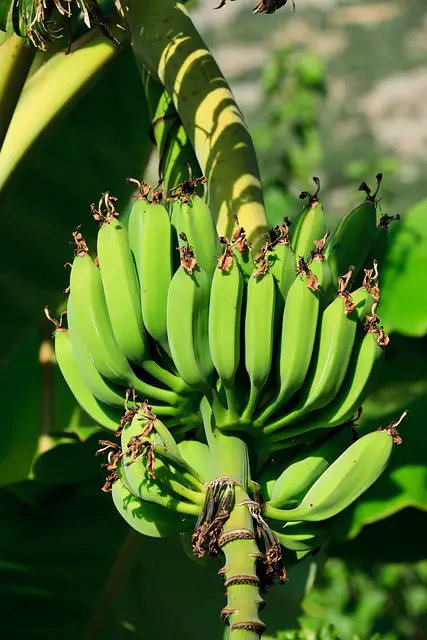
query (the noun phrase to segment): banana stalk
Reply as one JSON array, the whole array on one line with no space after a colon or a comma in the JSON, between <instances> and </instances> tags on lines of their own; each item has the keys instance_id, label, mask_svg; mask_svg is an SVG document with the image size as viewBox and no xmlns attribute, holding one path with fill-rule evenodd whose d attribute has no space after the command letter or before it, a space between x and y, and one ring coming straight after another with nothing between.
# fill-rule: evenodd
<instances>
[{"instance_id":1,"label":"banana stalk","mask_svg":"<svg viewBox=\"0 0 427 640\"><path fill-rule=\"evenodd\" d=\"M215 219L219 235L230 237L233 230L235 214L245 229L256 254L261 247L267 227L259 170L254 148L249 132L232 94L215 61L192 23L184 6L174 0L127 0L125 18L138 65L148 67L165 87L172 98L185 130L194 149L201 169L207 180L208 187L207 200Z\"/></svg>"},{"instance_id":2,"label":"banana stalk","mask_svg":"<svg viewBox=\"0 0 427 640\"><path fill-rule=\"evenodd\" d=\"M217 466L217 477L230 477L233 482L234 502L231 512L222 529L218 544L225 555L225 564L219 573L224 579L227 597L227 603L220 615L230 627L229 639L240 638L247 640L258 640L266 627L258 616L260 605L264 603L259 590L260 581L257 575L256 564L261 555L255 536L254 522L247 505L250 501L248 494L249 470L249 462L247 446L240 438L216 431L214 456Z\"/></svg>"}]
</instances>

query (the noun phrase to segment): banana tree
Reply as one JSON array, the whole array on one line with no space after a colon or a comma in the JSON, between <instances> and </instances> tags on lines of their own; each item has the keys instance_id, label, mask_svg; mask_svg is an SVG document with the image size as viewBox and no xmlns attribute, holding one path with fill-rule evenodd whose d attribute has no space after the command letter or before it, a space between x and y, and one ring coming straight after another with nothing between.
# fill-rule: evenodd
<instances>
[{"instance_id":1,"label":"banana tree","mask_svg":"<svg viewBox=\"0 0 427 640\"><path fill-rule=\"evenodd\" d=\"M377 202L382 176L378 173L375 191L362 182L363 202L346 215L331 238L326 228L317 179L315 192L300 194L306 203L292 225L282 216L268 229L258 165L251 137L231 90L183 5L171 0L129 0L114 7L93 2L62 3L13 2L11 17L15 34L2 45L0 195L7 211L16 210L20 184L42 143L55 143L63 114L83 108L77 101L97 86L97 111L87 134L104 108L124 117L142 110L145 125L126 141L106 130L104 163L96 168L92 183L77 179L73 207L65 206L66 215L51 225L38 261L68 260L65 229L77 227L76 210L97 199L90 209L95 222L73 232L74 253L69 284L58 278L45 287L31 263L23 268L34 273L35 288L28 305L39 310L42 296L56 304L62 283L67 290L66 310L58 320L45 308L54 326L56 360L68 385L85 412L111 435L100 440L99 454L107 453L104 492L111 492L117 510L134 530L151 537L181 536L196 558L219 557L227 600L221 614L232 638L258 639L266 627L259 614L267 588L287 581L287 570L339 534L343 514L382 474L399 439L398 422L358 438L354 427L358 412L375 383L388 342L377 312L380 300L378 260L389 222L378 214ZM51 21L58 19L70 33L69 55L36 53L19 39L25 34L39 50L59 36ZM159 154L159 183L152 188L142 180L151 139ZM127 158L131 185L136 186L133 200L124 195L124 181L115 171L118 156ZM139 91L116 91L124 68L139 85ZM98 24L103 34L84 33L74 10L81 11L85 25ZM272 13L286 2L263 1L254 11ZM48 172L51 184L60 179L64 167ZM63 193L54 201L57 208L69 195ZM120 215L118 200L128 200ZM4 18L11 2L1 4ZM96 260L90 254L96 236ZM55 252L48 246L55 237Z\"/></svg>"}]
</instances>

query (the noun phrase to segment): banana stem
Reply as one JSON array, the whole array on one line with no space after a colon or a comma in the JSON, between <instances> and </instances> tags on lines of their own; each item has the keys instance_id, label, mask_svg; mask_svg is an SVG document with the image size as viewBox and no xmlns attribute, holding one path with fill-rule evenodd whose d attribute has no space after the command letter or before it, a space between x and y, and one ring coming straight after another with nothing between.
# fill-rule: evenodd
<instances>
[{"instance_id":1,"label":"banana stem","mask_svg":"<svg viewBox=\"0 0 427 640\"><path fill-rule=\"evenodd\" d=\"M239 416L238 416L235 393L233 388L224 385L224 388L227 402L228 414L229 419L232 424L238 421Z\"/></svg>"},{"instance_id":2,"label":"banana stem","mask_svg":"<svg viewBox=\"0 0 427 640\"><path fill-rule=\"evenodd\" d=\"M230 627L229 640L259 640L265 627L258 615L259 607L263 602L259 590L259 580L256 569L257 560L261 556L256 540L253 519L245 503L248 499L249 467L248 449L244 441L236 436L223 433L216 430L213 452L217 465L217 476L227 476L235 479L234 492L234 506L221 532L219 543L225 556L225 566L220 572L224 578L227 591L227 604L221 614Z\"/></svg>"},{"instance_id":3,"label":"banana stem","mask_svg":"<svg viewBox=\"0 0 427 640\"><path fill-rule=\"evenodd\" d=\"M260 393L260 389L252 384L251 383L249 398L247 405L242 415L242 422L250 422L257 404Z\"/></svg>"},{"instance_id":4,"label":"banana stem","mask_svg":"<svg viewBox=\"0 0 427 640\"><path fill-rule=\"evenodd\" d=\"M180 468L189 473L199 484L200 489L204 491L204 478L190 465L182 458L180 458L174 454L164 446L160 444L155 444L154 447L155 454L167 460L175 466ZM146 442L150 442L148 438Z\"/></svg>"},{"instance_id":5,"label":"banana stem","mask_svg":"<svg viewBox=\"0 0 427 640\"><path fill-rule=\"evenodd\" d=\"M142 369L146 371L150 375L171 389L178 394L185 392L191 391L191 388L178 376L176 376L168 371L152 360L141 363Z\"/></svg>"},{"instance_id":6,"label":"banana stem","mask_svg":"<svg viewBox=\"0 0 427 640\"><path fill-rule=\"evenodd\" d=\"M185 130L194 149L200 166L207 179L208 190L207 199L214 216L219 234L230 237L234 227L234 215L238 216L239 222L246 230L256 255L262 246L267 226L259 169L252 139L231 91L211 54L195 28L184 6L175 0L127 0L125 17L133 49L139 68L146 66L163 84L172 98Z\"/></svg>"},{"instance_id":7,"label":"banana stem","mask_svg":"<svg viewBox=\"0 0 427 640\"><path fill-rule=\"evenodd\" d=\"M194 491L185 486L180 482L181 478L179 472L173 473L171 471L164 469L163 472L166 482L164 483L167 489L169 489L178 495L182 497L192 503L198 505L203 505L204 501L204 493Z\"/></svg>"}]
</instances>

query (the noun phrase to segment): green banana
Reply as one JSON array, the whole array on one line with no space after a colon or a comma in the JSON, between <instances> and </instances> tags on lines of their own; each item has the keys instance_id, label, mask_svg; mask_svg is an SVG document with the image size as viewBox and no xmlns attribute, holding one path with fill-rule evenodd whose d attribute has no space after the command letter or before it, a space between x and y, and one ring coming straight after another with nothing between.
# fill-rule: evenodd
<instances>
[{"instance_id":1,"label":"green banana","mask_svg":"<svg viewBox=\"0 0 427 640\"><path fill-rule=\"evenodd\" d=\"M273 531L282 546L293 551L311 551L328 542L336 532L338 527L341 523L341 517L337 517L324 521L316 522L298 521L286 523L280 531L273 529Z\"/></svg>"},{"instance_id":2,"label":"green banana","mask_svg":"<svg viewBox=\"0 0 427 640\"><path fill-rule=\"evenodd\" d=\"M217 258L221 251L220 243L213 218L209 208L205 201L195 193L196 188L201 179L193 179L191 167L189 167L189 179L169 192L169 199L174 199L172 216L180 246L185 246L184 235L193 249L197 263L207 274L211 280L217 264Z\"/></svg>"},{"instance_id":3,"label":"green banana","mask_svg":"<svg viewBox=\"0 0 427 640\"><path fill-rule=\"evenodd\" d=\"M300 422L294 427L289 427L282 431L279 431L271 437L270 442L276 442L315 430L331 428L341 425L349 421L356 413L372 390L384 360L384 348L388 343L388 338L380 328L375 331L368 331L364 337L356 343L344 382L332 402L323 408L314 412L306 419Z\"/></svg>"},{"instance_id":4,"label":"green banana","mask_svg":"<svg viewBox=\"0 0 427 640\"><path fill-rule=\"evenodd\" d=\"M169 288L167 300L167 322L168 340L172 357L179 374L188 385L202 391L206 389L209 384L209 379L213 370L213 364L209 349L208 324L209 309L210 279L204 270L196 265L191 248L187 245L186 250L183 254L182 263L186 266L181 266L174 274Z\"/></svg>"},{"instance_id":5,"label":"green banana","mask_svg":"<svg viewBox=\"0 0 427 640\"><path fill-rule=\"evenodd\" d=\"M273 276L276 284L276 317L280 324L279 329L280 331L283 311L289 290L296 276L295 257L290 242L290 238L288 224L288 220L285 218L282 225L277 225L273 231L278 235L270 245L268 255L269 269Z\"/></svg>"},{"instance_id":6,"label":"green banana","mask_svg":"<svg viewBox=\"0 0 427 640\"><path fill-rule=\"evenodd\" d=\"M309 371L297 405L291 412L264 427L264 433L269 434L278 429L286 426L299 419L309 412L322 408L330 402L337 394L345 378L352 352L358 324L364 321L366 316L374 301L370 286L360 288L351 295L345 291L352 273L350 271L341 278L341 290L339 296L327 307L322 316L319 331L319 339Z\"/></svg>"},{"instance_id":7,"label":"green banana","mask_svg":"<svg viewBox=\"0 0 427 640\"><path fill-rule=\"evenodd\" d=\"M161 538L177 534L192 526L183 517L157 504L144 501L134 496L125 486L119 478L112 486L112 498L115 506L120 514L130 526L138 532L149 537Z\"/></svg>"},{"instance_id":8,"label":"green banana","mask_svg":"<svg viewBox=\"0 0 427 640\"><path fill-rule=\"evenodd\" d=\"M360 185L359 190L365 191L367 195L365 201L355 208L342 219L329 242L326 257L330 267L333 284L337 281L338 277L348 269L349 265L354 265L352 280L356 279L368 256L376 234L376 199L382 179L382 174L377 174L377 188L373 194L365 182Z\"/></svg>"},{"instance_id":9,"label":"green banana","mask_svg":"<svg viewBox=\"0 0 427 640\"><path fill-rule=\"evenodd\" d=\"M97 210L92 204L92 210L94 218L102 223L98 232L97 243L98 259L108 312L114 336L120 349L127 360L140 365L148 358L148 341L142 317L138 280L135 266L129 245L127 229L117 220L117 213L115 209L115 199L106 193L101 201Z\"/></svg>"},{"instance_id":10,"label":"green banana","mask_svg":"<svg viewBox=\"0 0 427 640\"><path fill-rule=\"evenodd\" d=\"M122 413L96 399L87 386L81 374L73 352L69 331L56 322L56 328L54 333L55 343L55 353L58 365L65 380L76 399L84 411L98 424L106 429L115 433L120 424ZM50 320L49 311L45 308L46 315Z\"/></svg>"},{"instance_id":11,"label":"green banana","mask_svg":"<svg viewBox=\"0 0 427 640\"><path fill-rule=\"evenodd\" d=\"M99 400L104 403L113 406L124 408L126 400L126 392L123 387L115 386L103 378L92 361L86 348L73 322L72 296L69 295L67 306L67 322L73 353L81 376L90 392Z\"/></svg>"},{"instance_id":12,"label":"green banana","mask_svg":"<svg viewBox=\"0 0 427 640\"><path fill-rule=\"evenodd\" d=\"M299 389L305 380L310 363L314 346L318 319L321 281L310 270L302 258L299 261L298 274L290 288L287 298L283 318L280 351L280 388L276 397L255 419L254 424L261 427L266 421L277 409L285 404ZM319 278L323 272L319 270Z\"/></svg>"},{"instance_id":13,"label":"green banana","mask_svg":"<svg viewBox=\"0 0 427 640\"><path fill-rule=\"evenodd\" d=\"M148 206L143 212L143 221L140 233L140 265L139 272L143 321L148 332L151 336L166 352L170 353L167 334L167 296L172 277L172 240L170 219L167 211L163 205L154 203Z\"/></svg>"},{"instance_id":14,"label":"green banana","mask_svg":"<svg viewBox=\"0 0 427 640\"><path fill-rule=\"evenodd\" d=\"M262 390L269 376L272 362L274 333L275 292L275 282L273 276L269 271L267 260L258 262L258 269L254 271L248 282L245 316L245 365L250 381L250 392L248 402L241 418L243 422L250 421L255 410Z\"/></svg>"},{"instance_id":15,"label":"green banana","mask_svg":"<svg viewBox=\"0 0 427 640\"><path fill-rule=\"evenodd\" d=\"M313 240L316 248L312 250L310 259L307 265L312 273L317 279L320 298L320 307L322 311L335 296L336 292L334 292L334 296L331 296L332 286L332 274L328 263L325 258L325 248L329 235L328 231L321 240Z\"/></svg>"},{"instance_id":16,"label":"green banana","mask_svg":"<svg viewBox=\"0 0 427 640\"><path fill-rule=\"evenodd\" d=\"M379 269L379 282L381 285L381 270L385 262L388 249L389 239L389 232L388 228L391 222L400 220L400 215L390 216L383 214L380 219L376 230L376 234L369 254L369 257L366 263L366 268L370 268L370 266L374 260L378 263Z\"/></svg>"},{"instance_id":17,"label":"green banana","mask_svg":"<svg viewBox=\"0 0 427 640\"><path fill-rule=\"evenodd\" d=\"M247 282L253 273L254 265L251 253L252 248L249 242L248 242L245 229L241 227L237 216L234 216L235 227L232 235L231 244L235 258L237 261L242 272L245 282Z\"/></svg>"},{"instance_id":18,"label":"green banana","mask_svg":"<svg viewBox=\"0 0 427 640\"><path fill-rule=\"evenodd\" d=\"M180 513L188 515L198 515L196 503L203 503L203 495L181 484L174 474L162 460L156 459L153 446L162 442L162 438L155 433L152 438L144 437L145 430L149 436L153 424L141 419L140 411L131 412L131 418L125 423L121 433L121 446L123 454L118 466L119 476L123 475L123 482L134 496L147 502L154 503Z\"/></svg>"},{"instance_id":19,"label":"green banana","mask_svg":"<svg viewBox=\"0 0 427 640\"><path fill-rule=\"evenodd\" d=\"M128 387L132 387L144 397L161 401L173 406L178 403L178 396L173 392L164 390L142 382L135 374L120 349L114 336L108 313L100 272L91 257L79 231L75 231L74 235L77 245L71 272L70 286L73 299L73 321L76 329L79 333L91 359L101 375L111 382Z\"/></svg>"},{"instance_id":20,"label":"green banana","mask_svg":"<svg viewBox=\"0 0 427 640\"><path fill-rule=\"evenodd\" d=\"M209 448L206 444L193 440L183 440L178 445L178 449L182 458L202 476L205 480L205 482L210 482L214 477L214 462Z\"/></svg>"},{"instance_id":21,"label":"green banana","mask_svg":"<svg viewBox=\"0 0 427 640\"><path fill-rule=\"evenodd\" d=\"M141 280L142 266L142 242L141 244L143 222L145 214L151 204L148 198L150 187L146 183L142 183L132 178L127 178L128 183L135 183L138 187L138 194L129 214L128 225L128 239L130 248L134 261L139 281Z\"/></svg>"},{"instance_id":22,"label":"green banana","mask_svg":"<svg viewBox=\"0 0 427 640\"><path fill-rule=\"evenodd\" d=\"M298 215L294 222L292 238L292 246L297 260L302 256L306 262L309 260L313 247L313 243L315 239L324 237L325 231L325 218L323 209L318 199L318 195L320 188L320 183L319 178L314 177L313 180L318 188L313 195L307 192L302 192L299 197L302 199L308 198L308 203Z\"/></svg>"},{"instance_id":23,"label":"green banana","mask_svg":"<svg viewBox=\"0 0 427 640\"><path fill-rule=\"evenodd\" d=\"M352 434L350 428L344 428L323 439L323 442L317 442L302 451L283 471L274 484L268 504L278 508L283 508L290 502L297 501L307 492L314 483L324 472L343 452L353 442Z\"/></svg>"},{"instance_id":24,"label":"green banana","mask_svg":"<svg viewBox=\"0 0 427 640\"><path fill-rule=\"evenodd\" d=\"M231 247L227 242L225 248L213 277L211 287L209 310L209 346L214 366L224 386L228 404L228 410L235 413L236 409L234 399L233 388L236 372L239 364L241 347L240 340L241 314L244 283L242 274L234 257Z\"/></svg>"},{"instance_id":25,"label":"green banana","mask_svg":"<svg viewBox=\"0 0 427 640\"><path fill-rule=\"evenodd\" d=\"M384 470L390 458L394 443L400 444L401 440L395 428L397 424L386 429L370 433L362 437L352 444L320 477L314 484L297 507L290 510L277 509L268 505L264 508L264 516L273 520L288 521L320 521L336 516L351 504L375 482Z\"/></svg>"}]
</instances>

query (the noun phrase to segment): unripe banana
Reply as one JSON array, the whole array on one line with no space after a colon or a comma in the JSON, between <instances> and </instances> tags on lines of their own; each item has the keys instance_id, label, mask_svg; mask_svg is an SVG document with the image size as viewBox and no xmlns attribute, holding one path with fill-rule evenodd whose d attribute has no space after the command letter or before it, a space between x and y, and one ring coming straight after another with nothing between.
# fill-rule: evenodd
<instances>
[{"instance_id":1,"label":"unripe banana","mask_svg":"<svg viewBox=\"0 0 427 640\"><path fill-rule=\"evenodd\" d=\"M232 235L231 244L233 248L234 256L238 263L244 278L245 284L253 274L254 264L251 253L251 246L247 239L246 232L244 228L240 226L237 216L234 217L235 227Z\"/></svg>"},{"instance_id":2,"label":"unripe banana","mask_svg":"<svg viewBox=\"0 0 427 640\"><path fill-rule=\"evenodd\" d=\"M333 401L320 410L314 412L308 417L293 427L289 427L274 434L269 441L274 442L293 437L315 430L332 428L344 424L354 416L374 387L376 381L384 360L384 348L388 343L388 338L380 329L378 333L369 331L361 340L356 341L355 346L345 379L342 386Z\"/></svg>"},{"instance_id":3,"label":"unripe banana","mask_svg":"<svg viewBox=\"0 0 427 640\"><path fill-rule=\"evenodd\" d=\"M324 472L307 493L299 506L291 510L276 509L268 505L264 511L265 517L277 520L288 521L319 521L334 517L350 505L374 483L384 470L390 458L393 448L393 443L400 444L401 440L396 431L395 426L384 430L380 430L363 436L354 443Z\"/></svg>"},{"instance_id":4,"label":"unripe banana","mask_svg":"<svg viewBox=\"0 0 427 640\"><path fill-rule=\"evenodd\" d=\"M391 222L399 220L401 216L389 216L385 214L381 216L381 217L376 230L376 234L371 248L369 254L368 260L366 262L365 268L369 270L374 260L378 263L379 271L379 283L381 286L381 277L382 269L384 266L387 254L389 241L389 232L388 228Z\"/></svg>"},{"instance_id":5,"label":"unripe banana","mask_svg":"<svg viewBox=\"0 0 427 640\"><path fill-rule=\"evenodd\" d=\"M250 393L248 402L242 416L242 421L250 421L262 390L269 376L271 367L273 350L274 329L275 293L275 282L272 274L268 271L261 271L265 267L263 262L258 270L254 271L248 282L245 318L245 365L250 381Z\"/></svg>"},{"instance_id":6,"label":"unripe banana","mask_svg":"<svg viewBox=\"0 0 427 640\"><path fill-rule=\"evenodd\" d=\"M156 458L152 451L151 445L162 443L162 439L156 432L150 439L150 443L143 440L145 431L150 432L150 425L142 417L140 411L136 411L130 421L125 424L121 432L121 446L123 453L118 469L119 475L125 485L134 496L147 502L154 503L180 513L192 515L197 514L197 509L194 504L177 499L181 496L181 488L190 498L196 493L184 487L175 479L175 475L160 459ZM145 446L147 450L144 455Z\"/></svg>"},{"instance_id":7,"label":"unripe banana","mask_svg":"<svg viewBox=\"0 0 427 640\"><path fill-rule=\"evenodd\" d=\"M282 225L278 225L273 229L278 235L269 247L268 260L270 265L269 269L273 276L276 284L276 310L275 314L278 321L276 329L281 330L282 318L286 300L289 290L296 276L295 257L290 243L288 223L286 218Z\"/></svg>"},{"instance_id":8,"label":"unripe banana","mask_svg":"<svg viewBox=\"0 0 427 640\"><path fill-rule=\"evenodd\" d=\"M118 345L113 332L107 309L101 276L99 270L87 252L87 247L79 232L75 232L77 247L75 258L72 265L70 285L73 299L73 320L76 329L79 333L92 361L101 375L111 382L127 387L132 387L144 397L162 401L168 404L177 404L178 396L174 393L147 384L141 381L134 373Z\"/></svg>"},{"instance_id":9,"label":"unripe banana","mask_svg":"<svg viewBox=\"0 0 427 640\"><path fill-rule=\"evenodd\" d=\"M316 522L299 521L286 523L279 531L273 529L273 531L278 538L282 546L293 551L311 551L328 542L337 532L337 530L341 523L341 518L338 517L324 521Z\"/></svg>"},{"instance_id":10,"label":"unripe banana","mask_svg":"<svg viewBox=\"0 0 427 640\"><path fill-rule=\"evenodd\" d=\"M289 413L264 427L264 432L267 434L284 427L299 419L309 412L324 407L336 396L344 380L350 360L355 339L358 323L363 323L374 301L370 288L362 287L351 295L345 292L351 272L341 279L341 294L327 308L322 315L317 346L314 352L314 357L298 402L295 408Z\"/></svg>"},{"instance_id":11,"label":"unripe banana","mask_svg":"<svg viewBox=\"0 0 427 640\"><path fill-rule=\"evenodd\" d=\"M172 216L181 248L187 242L181 238L183 233L194 250L197 263L207 274L211 280L217 264L217 258L221 251L221 247L213 218L209 208L205 201L194 192L198 181L192 178L191 167L189 180L178 186L177 191L171 190L169 198L175 199Z\"/></svg>"},{"instance_id":12,"label":"unripe banana","mask_svg":"<svg viewBox=\"0 0 427 640\"><path fill-rule=\"evenodd\" d=\"M210 482L214 477L214 462L209 448L206 444L193 440L183 440L178 445L179 452L183 459L201 475L205 480L205 482Z\"/></svg>"},{"instance_id":13,"label":"unripe banana","mask_svg":"<svg viewBox=\"0 0 427 640\"><path fill-rule=\"evenodd\" d=\"M330 266L333 284L337 281L338 277L347 270L349 265L354 265L352 280L356 279L369 254L376 235L376 199L382 179L382 174L377 174L377 188L373 195L365 183L360 184L359 190L365 191L367 195L365 201L354 209L343 218L331 238L326 253L326 258Z\"/></svg>"},{"instance_id":14,"label":"unripe banana","mask_svg":"<svg viewBox=\"0 0 427 640\"><path fill-rule=\"evenodd\" d=\"M314 483L324 472L345 450L353 442L352 431L348 428L344 428L324 438L322 443L317 442L302 451L283 471L274 484L268 503L277 508L283 508L290 502L301 499Z\"/></svg>"},{"instance_id":15,"label":"unripe banana","mask_svg":"<svg viewBox=\"0 0 427 640\"><path fill-rule=\"evenodd\" d=\"M325 231L325 218L323 209L318 199L318 195L320 188L320 180L314 176L313 180L317 186L317 191L313 194L306 192L302 192L299 197L302 199L309 198L308 203L298 215L294 221L292 237L292 246L297 260L302 256L306 262L309 260L313 248L313 240L324 237Z\"/></svg>"},{"instance_id":16,"label":"unripe banana","mask_svg":"<svg viewBox=\"0 0 427 640\"><path fill-rule=\"evenodd\" d=\"M107 405L96 399L87 386L81 374L73 352L69 331L60 325L57 325L54 333L55 341L55 355L61 372L71 391L82 408L95 422L106 429L115 433L120 424L121 416L121 412Z\"/></svg>"},{"instance_id":17,"label":"unripe banana","mask_svg":"<svg viewBox=\"0 0 427 640\"><path fill-rule=\"evenodd\" d=\"M288 294L283 317L280 351L280 388L276 397L262 412L254 421L257 426L262 426L266 421L277 409L285 404L299 389L305 380L309 366L314 346L318 319L321 281L310 271L303 259L300 259L299 264L298 275L291 286ZM319 278L323 270L319 270Z\"/></svg>"},{"instance_id":18,"label":"unripe banana","mask_svg":"<svg viewBox=\"0 0 427 640\"><path fill-rule=\"evenodd\" d=\"M167 302L167 320L168 340L173 360L180 376L191 386L202 391L206 389L209 383L209 378L213 370L213 365L209 348L208 328L209 308L210 280L206 272L195 264L191 248L187 246L187 250L183 254L183 263L186 267L181 266L174 275L169 288Z\"/></svg>"},{"instance_id":19,"label":"unripe banana","mask_svg":"<svg viewBox=\"0 0 427 640\"><path fill-rule=\"evenodd\" d=\"M236 373L239 363L241 346L240 342L241 314L244 282L242 274L234 257L232 249L228 243L219 261L218 267L215 271L212 281L209 308L209 341L210 351L215 368L228 396L229 408L232 403L230 392L233 387Z\"/></svg>"},{"instance_id":20,"label":"unripe banana","mask_svg":"<svg viewBox=\"0 0 427 640\"><path fill-rule=\"evenodd\" d=\"M144 501L134 496L124 485L119 478L112 486L112 498L115 506L120 514L130 526L138 532L149 537L161 538L177 534L191 527L191 523L182 516L169 510L166 508L157 504Z\"/></svg>"},{"instance_id":21,"label":"unripe banana","mask_svg":"<svg viewBox=\"0 0 427 640\"><path fill-rule=\"evenodd\" d=\"M139 281L140 281L142 269L142 229L144 217L146 212L151 205L148 199L149 187L146 183L141 183L131 178L127 178L129 183L137 183L139 190L139 194L131 209L128 222L128 237L130 249L133 257Z\"/></svg>"},{"instance_id":22,"label":"unripe banana","mask_svg":"<svg viewBox=\"0 0 427 640\"><path fill-rule=\"evenodd\" d=\"M73 323L72 296L69 295L67 306L67 321L73 352L79 371L84 382L88 389L97 399L106 404L124 409L126 398L126 392L123 387L115 386L103 378L92 361L78 331Z\"/></svg>"},{"instance_id":23,"label":"unripe banana","mask_svg":"<svg viewBox=\"0 0 427 640\"><path fill-rule=\"evenodd\" d=\"M92 204L93 217L102 223L98 233L97 243L98 259L109 317L115 338L120 349L125 357L132 362L141 365L144 360L148 359L148 340L142 318L138 279L128 239L128 232L116 218L117 214L114 207L115 199L106 193L97 210ZM103 206L106 211L105 216L102 210Z\"/></svg>"},{"instance_id":24,"label":"unripe banana","mask_svg":"<svg viewBox=\"0 0 427 640\"><path fill-rule=\"evenodd\" d=\"M145 211L143 215L143 221L140 239L141 253L141 264L139 272L141 295L142 313L144 324L149 334L166 352L170 354L167 336L167 299L169 286L171 282L173 269L172 264L172 240L170 219L167 210L160 204L151 204Z\"/></svg>"}]
</instances>

